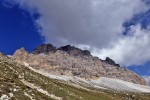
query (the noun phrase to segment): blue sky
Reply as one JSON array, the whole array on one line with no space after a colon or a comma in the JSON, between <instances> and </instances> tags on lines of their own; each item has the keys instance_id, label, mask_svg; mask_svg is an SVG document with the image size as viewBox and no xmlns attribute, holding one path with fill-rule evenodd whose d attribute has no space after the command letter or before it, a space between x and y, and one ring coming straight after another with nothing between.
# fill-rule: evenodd
<instances>
[{"instance_id":1,"label":"blue sky","mask_svg":"<svg viewBox=\"0 0 150 100\"><path fill-rule=\"evenodd\" d=\"M11 54L17 49L21 47L25 47L27 50L31 51L35 48L34 47L42 43L42 38L37 31L37 30L33 22L33 17L30 16L29 12L25 11L26 10L19 9L19 6L13 6L12 8L8 8L4 6L3 5L1 0L0 3L0 44L1 46L0 51L6 54Z\"/></svg>"},{"instance_id":2,"label":"blue sky","mask_svg":"<svg viewBox=\"0 0 150 100\"><path fill-rule=\"evenodd\" d=\"M129 69L133 71L142 76L150 76L150 62L146 62L148 63L138 66L132 66L128 67Z\"/></svg>"},{"instance_id":3,"label":"blue sky","mask_svg":"<svg viewBox=\"0 0 150 100\"><path fill-rule=\"evenodd\" d=\"M0 51L8 55L13 54L16 49L23 47L31 52L35 47L43 43L51 43L58 46L69 44L74 45L83 49L87 49L91 51L93 55L97 56L104 59L107 55L123 66L125 66L134 71L142 76L150 76L150 58L149 54L150 48L149 49L150 31L150 9L149 0L137 0L133 1L129 0L124 1L124 2L116 0L117 1L109 0L112 2L102 1L93 2L93 0L87 0L86 2L82 2L79 0L71 2L66 0L61 4L59 0L57 1L45 1L39 0L36 2L33 0L12 0L11 2L8 0L1 0L0 3Z\"/></svg>"}]
</instances>

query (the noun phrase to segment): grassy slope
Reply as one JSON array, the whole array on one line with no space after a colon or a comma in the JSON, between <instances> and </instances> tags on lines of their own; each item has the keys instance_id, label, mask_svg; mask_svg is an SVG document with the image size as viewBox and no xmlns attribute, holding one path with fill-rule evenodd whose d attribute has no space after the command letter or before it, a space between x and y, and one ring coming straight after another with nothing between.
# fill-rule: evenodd
<instances>
[{"instance_id":1,"label":"grassy slope","mask_svg":"<svg viewBox=\"0 0 150 100\"><path fill-rule=\"evenodd\" d=\"M150 100L150 95L148 94L134 94L135 96L134 98L132 94L127 95L126 93L114 93L106 91L101 91L97 92L89 91L75 87L68 85L41 75L32 71L26 67L19 65L13 62L8 58L3 56L2 60L1 58L0 61L0 97L2 94L6 94L13 93L14 95L15 96L10 99L15 100L29 100L31 99L27 96L23 94L26 93L33 97L36 100L53 100L53 99L33 89L24 85L21 81L23 79L31 83L41 87L43 89L47 91L51 94L53 94L59 97L62 97L63 99L64 100L124 100L127 98L132 98L134 100ZM13 89L17 89L17 91L13 91Z\"/></svg>"}]
</instances>

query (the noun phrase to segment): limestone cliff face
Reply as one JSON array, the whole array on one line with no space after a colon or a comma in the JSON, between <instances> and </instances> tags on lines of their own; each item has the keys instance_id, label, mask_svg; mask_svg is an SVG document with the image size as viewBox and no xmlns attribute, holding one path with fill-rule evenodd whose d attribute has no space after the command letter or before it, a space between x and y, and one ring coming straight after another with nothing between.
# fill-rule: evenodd
<instances>
[{"instance_id":1,"label":"limestone cliff face","mask_svg":"<svg viewBox=\"0 0 150 100\"><path fill-rule=\"evenodd\" d=\"M120 65L115 63L112 59L108 58L105 59L107 60L102 60L97 57L93 57L90 52L86 50L82 50L75 47L73 47L69 45L61 47L57 49L57 48L49 44L45 44L47 45L42 45L38 47L31 53L29 53L23 49L23 48L16 51L12 57L19 63L22 64L25 62L29 63L30 65L31 66L35 68L40 70L44 70L50 73L57 75L61 75L76 76L86 79L97 79L101 77L105 77L112 78L120 79L126 81L144 85L146 84L145 80L139 76L135 73L125 68L120 67Z\"/></svg>"}]
</instances>

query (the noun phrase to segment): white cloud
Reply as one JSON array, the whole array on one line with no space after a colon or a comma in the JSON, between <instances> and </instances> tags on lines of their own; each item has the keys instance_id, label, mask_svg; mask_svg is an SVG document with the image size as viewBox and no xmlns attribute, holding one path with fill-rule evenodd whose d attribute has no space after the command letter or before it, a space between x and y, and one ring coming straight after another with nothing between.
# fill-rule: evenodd
<instances>
[{"instance_id":1,"label":"white cloud","mask_svg":"<svg viewBox=\"0 0 150 100\"><path fill-rule=\"evenodd\" d=\"M108 56L111 57L123 65L138 64L136 63L140 64L149 59L150 55L146 54L141 54L148 52L149 47L147 47L149 42L149 36L146 30L142 30L139 25L133 26L132 30L135 31L132 36L125 37L121 34L124 30L123 23L132 18L135 14L146 11L148 7L142 0L108 0L110 1L104 0L49 0L12 0L20 4L21 7L28 10L32 13L32 8L37 9L41 16L35 23L42 28L41 35L45 37L45 42L48 42L57 45L57 46L66 44L70 44L89 49L96 55L100 57L104 57Z\"/></svg>"},{"instance_id":2,"label":"white cloud","mask_svg":"<svg viewBox=\"0 0 150 100\"><path fill-rule=\"evenodd\" d=\"M127 65L125 66L132 65L139 65L145 63L150 60L150 54L149 52L150 48L149 43L150 45L150 30L148 29L141 29L141 26L139 25L134 25L136 26L131 26L131 29L129 33L129 36L122 38L120 38L119 42L112 47L113 48L104 49L98 52L94 52L102 58L106 57L107 56L111 57L112 58L123 65Z\"/></svg>"}]
</instances>

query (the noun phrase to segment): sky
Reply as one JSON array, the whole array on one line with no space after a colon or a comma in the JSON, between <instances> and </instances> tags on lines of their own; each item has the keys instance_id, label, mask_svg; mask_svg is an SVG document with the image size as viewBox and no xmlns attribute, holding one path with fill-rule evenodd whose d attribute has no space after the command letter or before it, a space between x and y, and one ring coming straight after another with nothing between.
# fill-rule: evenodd
<instances>
[{"instance_id":1,"label":"sky","mask_svg":"<svg viewBox=\"0 0 150 100\"><path fill-rule=\"evenodd\" d=\"M68 44L76 46L82 49L86 49L90 50L93 55L98 57L102 59L109 57L113 59L123 67L127 67L132 70L144 77L148 80L150 75L150 19L150 1L148 0L92 0L63 0L63 2L60 0L0 0L0 51L10 56L17 49L23 47L30 52L37 46L44 43L50 43L58 47L64 45Z\"/></svg>"},{"instance_id":2,"label":"sky","mask_svg":"<svg viewBox=\"0 0 150 100\"><path fill-rule=\"evenodd\" d=\"M14 53L15 50L21 48L19 47L24 47L28 49L26 50L32 51L34 48L35 47L40 44L43 43L42 37L40 35L37 31L37 29L34 24L33 17L30 16L29 12L28 12L24 10L19 8L19 6L15 6L11 7L7 5L8 6L4 5L2 1L0 1L0 46L1 44L0 51L2 52L9 55ZM35 16L34 18L36 18Z\"/></svg>"}]
</instances>

